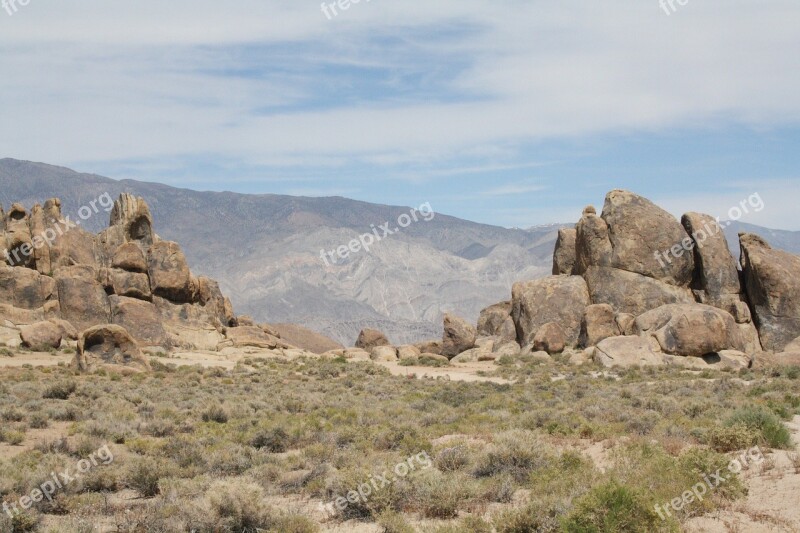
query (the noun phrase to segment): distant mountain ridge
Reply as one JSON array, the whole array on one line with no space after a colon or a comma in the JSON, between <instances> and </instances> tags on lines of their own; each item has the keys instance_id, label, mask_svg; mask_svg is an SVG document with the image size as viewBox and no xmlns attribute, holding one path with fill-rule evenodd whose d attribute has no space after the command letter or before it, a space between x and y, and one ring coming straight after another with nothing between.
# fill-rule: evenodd
<instances>
[{"instance_id":1,"label":"distant mountain ridge","mask_svg":"<svg viewBox=\"0 0 800 533\"><path fill-rule=\"evenodd\" d=\"M153 213L158 235L181 243L193 271L218 280L224 293L230 296L237 311L264 322L300 324L329 336L346 345L352 344L360 328L368 326L383 330L395 344L441 336L441 314L452 311L474 322L483 307L510 297L512 283L549 274L552 267L552 254L558 229L568 224L546 225L528 229L510 229L471 222L437 213L429 223L422 219L375 244L368 253L362 251L327 267L320 257L320 250L333 250L388 222L393 230L400 215L409 214L409 207L379 205L338 197L314 198L279 195L249 195L226 192L202 192L131 180L115 180L91 174L80 174L66 168L2 158L0 162L0 200L7 209L11 202L21 202L27 207L51 197L60 197L67 215L106 192L114 197L125 191L145 198ZM736 223L725 229L733 249L738 230L757 232L775 246L796 253L800 252L800 232L779 231ZM107 216L103 213L85 222L86 228L96 232L107 224Z\"/></svg>"}]
</instances>

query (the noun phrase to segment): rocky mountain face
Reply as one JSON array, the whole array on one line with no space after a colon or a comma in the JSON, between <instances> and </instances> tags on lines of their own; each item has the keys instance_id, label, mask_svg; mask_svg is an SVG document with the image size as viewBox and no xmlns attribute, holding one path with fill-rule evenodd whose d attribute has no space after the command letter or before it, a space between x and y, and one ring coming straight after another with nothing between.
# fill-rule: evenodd
<instances>
[{"instance_id":1,"label":"rocky mountain face","mask_svg":"<svg viewBox=\"0 0 800 533\"><path fill-rule=\"evenodd\" d=\"M378 205L338 198L306 198L286 196L199 192L128 180L118 181L47 165L6 159L0 161L0 199L6 206L16 201L27 207L55 196L62 199L64 213L72 213L107 192L112 198L126 192L145 199L152 212L156 231L166 239L181 243L188 262L197 273L216 279L239 311L260 322L301 324L349 346L364 326L383 330L394 343L407 343L440 336L444 314L451 312L475 323L482 309L491 303L511 298L509 288L515 283L545 276L552 271L552 254L559 229L575 226L557 224L527 229L507 229L464 221L438 213L430 221L418 216L418 221L373 245L368 252L351 253L346 259L325 263L319 252L333 250L389 221L394 229L399 218L410 213L409 208ZM794 253L800 252L800 234L735 224L724 229L731 247L736 248L740 229L763 236L775 247ZM84 228L100 232L108 221L105 213L82 222Z\"/></svg>"}]
</instances>

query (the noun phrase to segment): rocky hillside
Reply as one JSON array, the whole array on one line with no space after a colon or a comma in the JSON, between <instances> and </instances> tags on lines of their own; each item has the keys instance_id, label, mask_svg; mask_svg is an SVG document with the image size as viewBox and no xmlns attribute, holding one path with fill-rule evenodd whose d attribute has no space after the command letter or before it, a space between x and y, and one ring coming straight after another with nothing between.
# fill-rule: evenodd
<instances>
[{"instance_id":1,"label":"rocky hillside","mask_svg":"<svg viewBox=\"0 0 800 533\"><path fill-rule=\"evenodd\" d=\"M481 309L496 301L510 297L509 288L513 283L548 275L552 268L552 252L560 224L520 230L478 224L439 214L429 221L422 219L372 247L370 253L357 253L335 264L326 265L320 257L320 250L332 250L386 222L396 222L410 208L379 205L338 198L315 198L199 192L128 180L117 181L49 165L6 159L0 161L0 200L7 205L18 201L29 207L50 197L61 197L65 213L72 213L107 191L113 198L124 191L145 198L154 216L155 231L164 238L181 243L189 263L196 272L218 280L224 293L229 295L238 311L252 315L257 321L300 324L323 333L345 345L352 344L361 328L368 325L384 331L393 342L402 343L440 336L443 315L450 311L475 322ZM777 248L800 253L800 234L747 226L746 231L764 236ZM105 215L87 219L84 226L98 232L108 223ZM734 250L742 225L734 224L725 229Z\"/></svg>"}]
</instances>

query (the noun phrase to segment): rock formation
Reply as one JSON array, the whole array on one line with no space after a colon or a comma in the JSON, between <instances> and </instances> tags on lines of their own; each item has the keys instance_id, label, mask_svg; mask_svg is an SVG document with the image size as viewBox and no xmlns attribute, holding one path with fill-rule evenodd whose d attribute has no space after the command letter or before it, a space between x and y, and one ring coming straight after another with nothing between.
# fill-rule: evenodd
<instances>
[{"instance_id":1,"label":"rock formation","mask_svg":"<svg viewBox=\"0 0 800 533\"><path fill-rule=\"evenodd\" d=\"M217 350L232 346L292 348L275 335L256 325L240 327L231 304L214 280L192 275L179 244L162 240L154 233L152 216L144 199L124 194L112 204L109 227L98 235L89 233L61 213L61 202L55 198L34 206L29 214L22 205L14 204L6 214L0 209L0 246L6 262L0 266L0 317L3 327L19 331L23 345L41 348L57 348L62 340L77 339L80 331L78 367L84 369L93 366L85 363L86 354L114 344L136 362L139 347L149 347ZM127 334L136 346L135 350L122 340Z\"/></svg>"},{"instance_id":2,"label":"rock formation","mask_svg":"<svg viewBox=\"0 0 800 533\"><path fill-rule=\"evenodd\" d=\"M627 191L615 190L608 193L600 217L592 206L586 207L574 230L560 229L553 256L553 276L514 284L511 303L503 302L485 309L481 314L474 343L455 344L447 339L455 335L446 324L445 353L456 362L476 361L499 352L505 355L521 350L528 354L568 350L571 361L582 362L593 357L601 366L673 364L694 368L715 365L738 369L760 360L787 364L798 359L800 328L800 257L772 249L761 237L745 234L740 235L742 272L738 269L720 225L712 216L687 212L680 221L645 198ZM517 343L511 345L504 337L513 324ZM765 355L762 350L785 353ZM576 347L587 348L583 353L574 351Z\"/></svg>"}]
</instances>

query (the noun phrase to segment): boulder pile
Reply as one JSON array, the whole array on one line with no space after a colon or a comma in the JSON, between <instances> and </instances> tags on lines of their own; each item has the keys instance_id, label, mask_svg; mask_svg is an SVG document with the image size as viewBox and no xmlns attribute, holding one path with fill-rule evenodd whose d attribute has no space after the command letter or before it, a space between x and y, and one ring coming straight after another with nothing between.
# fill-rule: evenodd
<instances>
[{"instance_id":1,"label":"boulder pile","mask_svg":"<svg viewBox=\"0 0 800 533\"><path fill-rule=\"evenodd\" d=\"M579 364L592 359L603 366L623 366L677 364L693 368L716 365L738 368L751 366L755 359L780 364L795 364L800 357L800 257L771 248L760 236L740 234L741 271L729 250L727 240L717 220L706 214L688 213L679 220L645 198L628 191L614 190L607 194L601 215L591 206L586 207L574 229L560 229L553 256L553 276L514 284L510 300L487 307L480 315L477 332L452 315L445 316L442 354L457 362L495 359L499 354L527 353L539 358L563 352L571 362Z\"/></svg>"},{"instance_id":2,"label":"boulder pile","mask_svg":"<svg viewBox=\"0 0 800 533\"><path fill-rule=\"evenodd\" d=\"M72 342L77 350L76 365L84 370L90 368L92 358L111 363L147 368L139 349L223 350L230 347L293 348L280 340L279 335L265 325L260 326L243 316L241 327L229 299L224 297L217 282L207 277L192 275L179 244L162 240L153 230L153 220L149 207L142 198L123 193L111 207L109 228L96 235L85 231L80 224L62 216L60 200L52 199L27 211L21 204L14 204L6 214L0 206L0 251L6 259L0 266L0 340L11 346L21 345L33 349L57 349L65 342Z\"/></svg>"}]
</instances>

